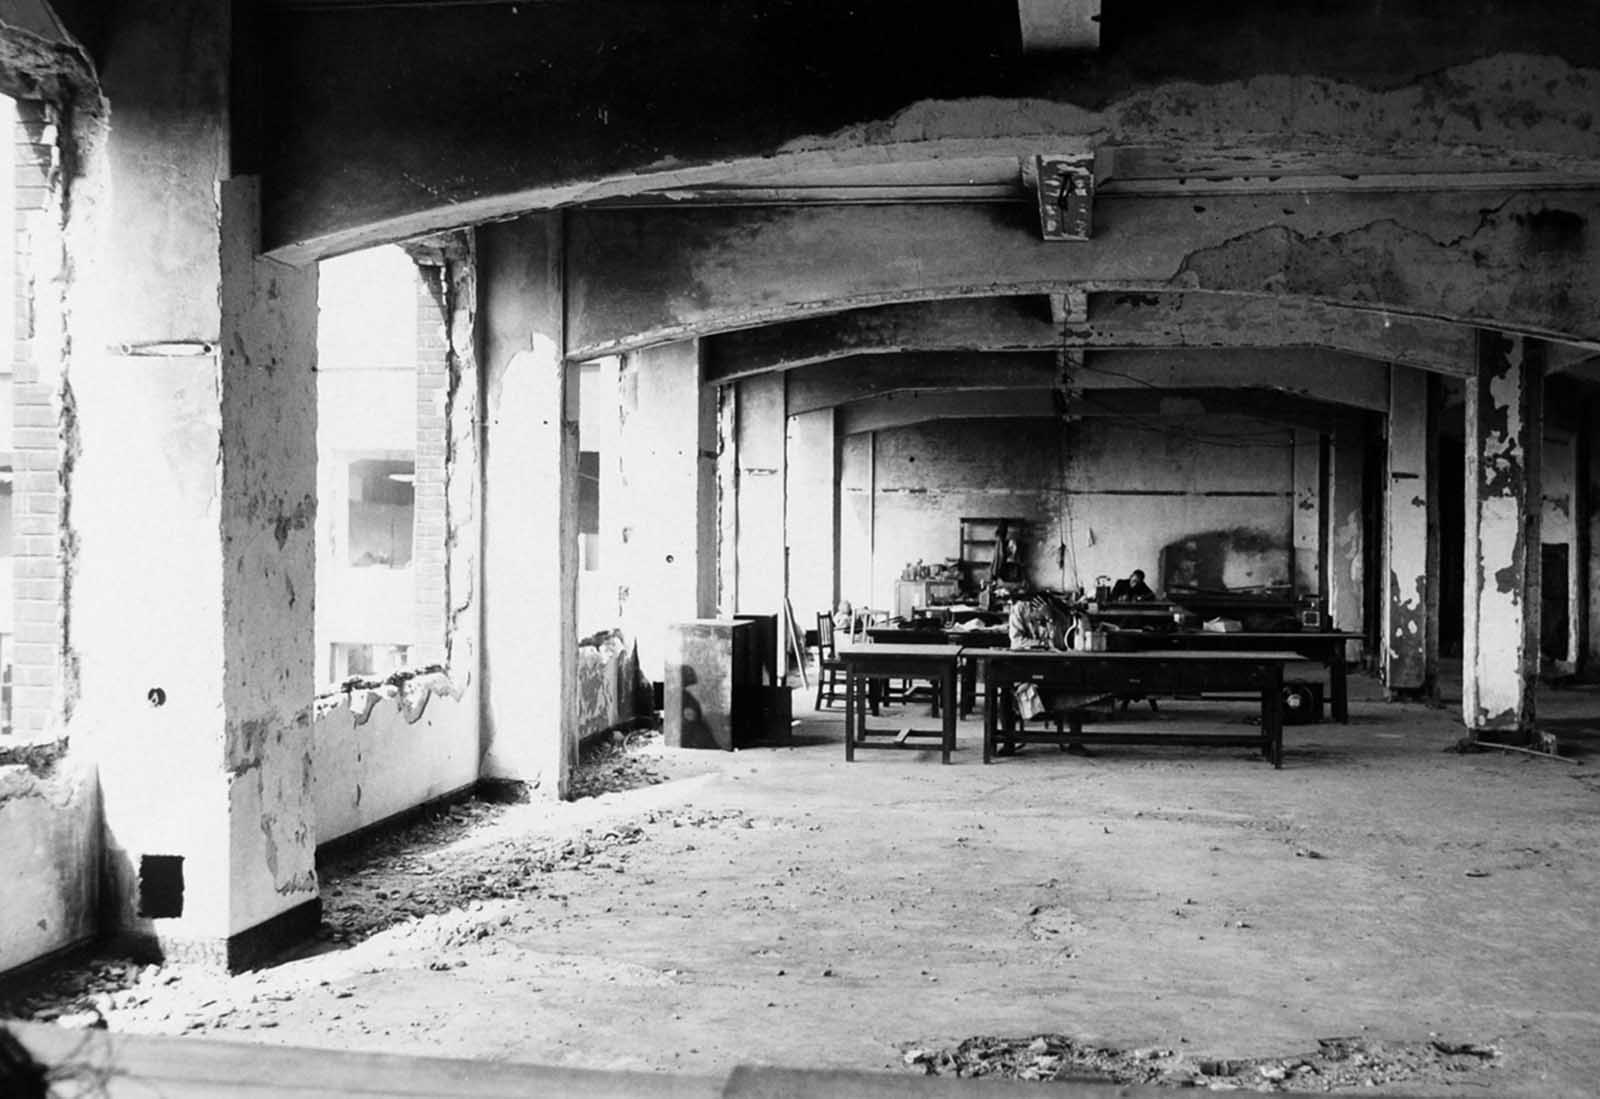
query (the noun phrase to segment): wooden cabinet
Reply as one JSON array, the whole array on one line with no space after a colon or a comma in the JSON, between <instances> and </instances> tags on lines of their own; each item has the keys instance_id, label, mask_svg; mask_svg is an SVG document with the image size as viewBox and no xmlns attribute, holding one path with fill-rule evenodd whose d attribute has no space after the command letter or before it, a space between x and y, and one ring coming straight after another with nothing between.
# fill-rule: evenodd
<instances>
[{"instance_id":1,"label":"wooden cabinet","mask_svg":"<svg viewBox=\"0 0 1600 1099\"><path fill-rule=\"evenodd\" d=\"M952 580L901 580L896 582L894 616L910 619L915 609L954 601L959 596L960 584Z\"/></svg>"},{"instance_id":2,"label":"wooden cabinet","mask_svg":"<svg viewBox=\"0 0 1600 1099\"><path fill-rule=\"evenodd\" d=\"M758 730L760 715L760 657L756 623L749 620L700 619L668 624L665 642L665 679L663 709L664 741L668 747L733 749L750 740Z\"/></svg>"}]
</instances>

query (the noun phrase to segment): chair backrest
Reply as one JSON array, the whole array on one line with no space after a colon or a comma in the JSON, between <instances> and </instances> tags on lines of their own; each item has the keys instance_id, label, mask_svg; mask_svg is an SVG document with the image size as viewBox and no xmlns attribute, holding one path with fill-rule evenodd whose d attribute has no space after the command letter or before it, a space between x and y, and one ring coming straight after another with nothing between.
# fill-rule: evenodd
<instances>
[{"instance_id":1,"label":"chair backrest","mask_svg":"<svg viewBox=\"0 0 1600 1099\"><path fill-rule=\"evenodd\" d=\"M819 652L822 659L829 660L836 659L835 640L835 625L832 615L827 612L817 612L817 631Z\"/></svg>"}]
</instances>

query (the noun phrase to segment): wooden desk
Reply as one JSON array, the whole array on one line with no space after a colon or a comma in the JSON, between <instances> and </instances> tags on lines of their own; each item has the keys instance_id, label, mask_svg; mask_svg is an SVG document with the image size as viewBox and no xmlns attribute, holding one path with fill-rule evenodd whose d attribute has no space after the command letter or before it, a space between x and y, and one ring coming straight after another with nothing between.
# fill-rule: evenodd
<instances>
[{"instance_id":1,"label":"wooden desk","mask_svg":"<svg viewBox=\"0 0 1600 1099\"><path fill-rule=\"evenodd\" d=\"M982 650L963 654L983 667L987 686L984 713L984 763L991 762L999 739L1022 743L1154 743L1258 747L1277 769L1282 765L1282 688L1284 667L1305 660L1295 652L1199 651L1133 652L1128 653ZM1080 719L1073 718L1070 732L1016 728L1009 709L1002 720L1000 698L1014 684L1031 680L1043 690L1063 690L1083 695L1164 695L1227 691L1259 691L1261 703L1260 730L1248 733L1116 732L1106 729L1084 730Z\"/></svg>"},{"instance_id":2,"label":"wooden desk","mask_svg":"<svg viewBox=\"0 0 1600 1099\"><path fill-rule=\"evenodd\" d=\"M1329 697L1332 717L1342 723L1348 723L1348 683L1346 655L1347 641L1363 639L1364 635L1350 632L1220 632L1186 630L1182 631L1121 631L1108 635L1109 643L1120 650L1125 646L1133 651L1184 650L1207 652L1236 651L1261 652L1273 651L1294 653L1327 666L1329 673Z\"/></svg>"},{"instance_id":3,"label":"wooden desk","mask_svg":"<svg viewBox=\"0 0 1600 1099\"><path fill-rule=\"evenodd\" d=\"M961 651L958 646L945 644L908 644L876 643L838 648L838 655L846 669L845 758L852 762L856 748L919 750L929 747L928 740L935 737L942 753L942 762L948 764L954 747L957 717L956 697L957 661ZM927 679L937 683L941 705L941 728L936 730L899 729L869 729L866 723L870 680ZM872 740L871 737L889 737L893 740Z\"/></svg>"}]
</instances>

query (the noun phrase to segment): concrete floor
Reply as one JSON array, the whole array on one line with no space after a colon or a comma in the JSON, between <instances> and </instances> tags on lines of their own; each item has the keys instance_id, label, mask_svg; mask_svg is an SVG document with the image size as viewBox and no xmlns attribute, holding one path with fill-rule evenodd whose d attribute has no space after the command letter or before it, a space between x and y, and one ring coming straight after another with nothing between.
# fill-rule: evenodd
<instances>
[{"instance_id":1,"label":"concrete floor","mask_svg":"<svg viewBox=\"0 0 1600 1099\"><path fill-rule=\"evenodd\" d=\"M1168 1062L1299 1055L1334 1035L1426 1044L1430 1038L1495 1047L1493 1065L1461 1079L1377 1077L1391 1094L1593 1095L1600 1072L1600 755L1600 691L1547 691L1540 712L1582 763L1447 751L1462 735L1456 710L1381 702L1370 678L1355 676L1351 724L1290 727L1283 771L1245 749L1097 748L1088 760L1038 746L985 768L975 721L961 723L961 749L947 768L931 753L873 753L844 764L838 713L801 713L794 746L725 753L658 750L639 762L671 781L562 806L518 806L464 828L452 841L338 886L330 910L382 900L423 913L358 943L229 980L151 970L103 1005L112 1027L370 1050L532 1061L569 1066L719 1073L738 1063L907 1071L906 1050L944 1048L971 1036L1056 1034L1109 1048L1166 1050ZM1244 724L1252 706L1164 702L1160 722Z\"/></svg>"}]
</instances>

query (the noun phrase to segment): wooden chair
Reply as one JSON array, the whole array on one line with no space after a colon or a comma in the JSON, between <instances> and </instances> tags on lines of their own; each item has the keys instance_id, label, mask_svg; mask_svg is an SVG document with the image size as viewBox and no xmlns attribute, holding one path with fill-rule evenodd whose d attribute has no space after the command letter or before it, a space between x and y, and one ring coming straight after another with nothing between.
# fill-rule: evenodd
<instances>
[{"instance_id":1,"label":"wooden chair","mask_svg":"<svg viewBox=\"0 0 1600 1099\"><path fill-rule=\"evenodd\" d=\"M831 614L827 612L817 612L818 657L816 709L820 710L834 702L844 702L846 698L845 665L838 659L835 641L835 625Z\"/></svg>"}]
</instances>

